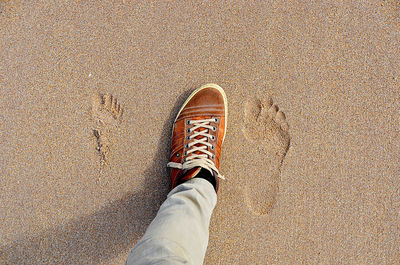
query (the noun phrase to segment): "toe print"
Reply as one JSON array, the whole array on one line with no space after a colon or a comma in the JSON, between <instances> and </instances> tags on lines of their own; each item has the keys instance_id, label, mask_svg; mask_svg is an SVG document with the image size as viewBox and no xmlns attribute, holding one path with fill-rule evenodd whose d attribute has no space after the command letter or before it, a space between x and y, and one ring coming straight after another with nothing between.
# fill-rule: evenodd
<instances>
[{"instance_id":1,"label":"toe print","mask_svg":"<svg viewBox=\"0 0 400 265\"><path fill-rule=\"evenodd\" d=\"M104 104L104 108L108 109L106 110L111 110L112 99L113 99L112 95L108 93L104 95L103 98Z\"/></svg>"},{"instance_id":2,"label":"toe print","mask_svg":"<svg viewBox=\"0 0 400 265\"><path fill-rule=\"evenodd\" d=\"M286 123L286 118L285 114L281 111L279 111L276 116L276 119L275 119L278 124L279 124L281 128L284 132L288 131L289 127L287 121Z\"/></svg>"},{"instance_id":3,"label":"toe print","mask_svg":"<svg viewBox=\"0 0 400 265\"><path fill-rule=\"evenodd\" d=\"M93 131L93 135L95 139L95 147L100 157L100 171L107 165L108 161L108 154L110 150L111 140L110 142L111 135L111 131L118 128L122 116L123 110L120 104L116 98L109 93L105 94L95 93L92 98L92 115L96 123Z\"/></svg>"},{"instance_id":4,"label":"toe print","mask_svg":"<svg viewBox=\"0 0 400 265\"><path fill-rule=\"evenodd\" d=\"M280 176L280 168L290 144L290 137L288 131L288 126L284 112L280 111L278 105L274 105L271 97L264 98L266 99L255 98L248 100L245 106L245 110L244 125L242 129L244 136L247 141L246 145L254 160L248 165L256 168L247 170L250 172L260 172L252 176L248 176L249 180L246 181L245 192L245 198L248 205L253 214L259 215L263 215L271 211L275 204L279 186Z\"/></svg>"},{"instance_id":5,"label":"toe print","mask_svg":"<svg viewBox=\"0 0 400 265\"><path fill-rule=\"evenodd\" d=\"M274 116L275 118L279 109L276 105L274 105L270 107L267 111L268 116L270 119L274 119Z\"/></svg>"}]
</instances>

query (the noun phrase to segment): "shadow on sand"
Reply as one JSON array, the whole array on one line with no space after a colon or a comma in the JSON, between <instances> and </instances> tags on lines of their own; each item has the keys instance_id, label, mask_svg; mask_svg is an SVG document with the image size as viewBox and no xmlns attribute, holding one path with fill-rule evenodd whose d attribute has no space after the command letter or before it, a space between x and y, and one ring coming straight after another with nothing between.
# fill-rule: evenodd
<instances>
[{"instance_id":1,"label":"shadow on sand","mask_svg":"<svg viewBox=\"0 0 400 265\"><path fill-rule=\"evenodd\" d=\"M145 171L145 184L142 190L136 193L129 194L120 199L113 202L92 214L72 221L64 225L60 225L33 237L24 237L0 248L0 264L100 264L112 259L131 248L136 240L144 234L145 230L151 221L148 216L154 217L160 205L168 193L168 184L166 164L168 160L172 123L179 108L191 91L187 91L178 99L168 119L164 124L153 165Z\"/></svg>"}]
</instances>

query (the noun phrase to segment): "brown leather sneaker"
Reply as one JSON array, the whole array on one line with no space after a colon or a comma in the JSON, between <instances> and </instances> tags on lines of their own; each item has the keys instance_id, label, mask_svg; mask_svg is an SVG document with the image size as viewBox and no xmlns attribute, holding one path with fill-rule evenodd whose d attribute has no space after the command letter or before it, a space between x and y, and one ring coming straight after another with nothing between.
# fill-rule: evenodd
<instances>
[{"instance_id":1,"label":"brown leather sneaker","mask_svg":"<svg viewBox=\"0 0 400 265\"><path fill-rule=\"evenodd\" d=\"M215 190L218 191L219 182L219 178L225 179L219 172L221 149L226 133L228 111L226 94L221 87L215 84L206 84L196 90L190 95L181 108L175 120L173 128L170 161L167 166L171 168L171 190L181 183L193 178L200 172L201 168L208 170L215 179Z\"/></svg>"}]
</instances>

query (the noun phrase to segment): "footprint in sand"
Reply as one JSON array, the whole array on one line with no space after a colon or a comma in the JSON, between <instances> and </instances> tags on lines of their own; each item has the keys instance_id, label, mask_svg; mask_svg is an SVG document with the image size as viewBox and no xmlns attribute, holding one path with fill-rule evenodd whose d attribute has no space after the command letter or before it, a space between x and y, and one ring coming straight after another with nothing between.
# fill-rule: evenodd
<instances>
[{"instance_id":1,"label":"footprint in sand","mask_svg":"<svg viewBox=\"0 0 400 265\"><path fill-rule=\"evenodd\" d=\"M285 114L275 105L270 97L264 98L254 98L247 101L245 107L243 132L246 140L246 147L248 154L247 172L254 172L254 175L250 175L245 187L245 199L247 204L252 212L257 215L263 215L270 212L275 204L280 182L280 169L284 158L289 148L290 142L290 136L288 132L289 127L286 121Z\"/></svg>"},{"instance_id":2,"label":"footprint in sand","mask_svg":"<svg viewBox=\"0 0 400 265\"><path fill-rule=\"evenodd\" d=\"M101 168L100 170L104 169L108 162L108 154L110 149L111 141L110 142L111 134L111 130L118 129L121 119L123 112L123 110L120 104L115 97L108 93L104 94L97 93L93 95L92 102L92 115L96 123L93 133L95 143L95 147L100 157L100 164Z\"/></svg>"}]
</instances>

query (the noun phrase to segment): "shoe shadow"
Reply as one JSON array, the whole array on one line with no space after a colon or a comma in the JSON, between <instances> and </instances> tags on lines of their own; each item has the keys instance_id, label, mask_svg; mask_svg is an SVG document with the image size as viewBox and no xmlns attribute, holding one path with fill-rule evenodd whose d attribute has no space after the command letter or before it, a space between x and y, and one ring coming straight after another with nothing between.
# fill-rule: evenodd
<instances>
[{"instance_id":1,"label":"shoe shadow","mask_svg":"<svg viewBox=\"0 0 400 265\"><path fill-rule=\"evenodd\" d=\"M132 247L144 233L151 220L148 216L154 217L168 192L169 180L166 165L168 161L171 132L174 119L180 107L190 92L189 91L180 96L170 114L168 120L164 123L153 165L145 171L145 183L143 188L140 192L129 194L109 204L93 214L73 220L66 224L55 227L35 236L24 237L9 244L0 247L0 264L102 264L118 256Z\"/></svg>"}]
</instances>

